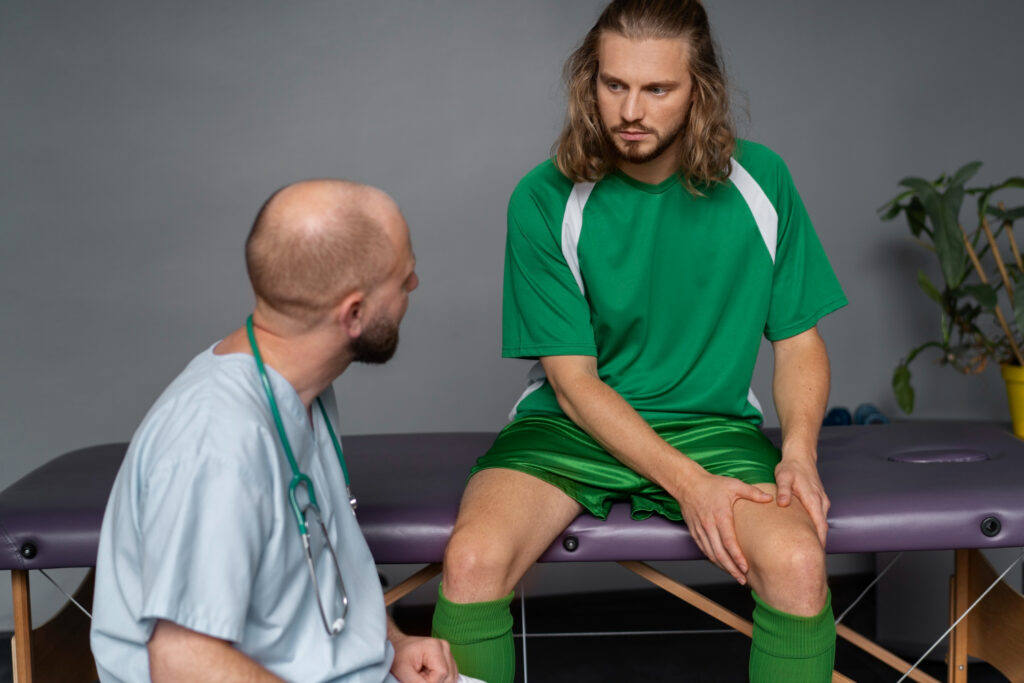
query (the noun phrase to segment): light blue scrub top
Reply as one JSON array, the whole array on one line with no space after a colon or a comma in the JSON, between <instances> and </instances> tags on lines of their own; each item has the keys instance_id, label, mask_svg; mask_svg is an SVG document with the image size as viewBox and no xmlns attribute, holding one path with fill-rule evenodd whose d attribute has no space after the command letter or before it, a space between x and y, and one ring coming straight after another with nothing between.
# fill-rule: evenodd
<instances>
[{"instance_id":1,"label":"light blue scrub top","mask_svg":"<svg viewBox=\"0 0 1024 683\"><path fill-rule=\"evenodd\" d=\"M319 410L312 410L313 426L293 387L269 366L267 370L299 468L312 479L325 524L338 557L349 600L347 620L341 634L329 639L321 622L295 518L286 500L291 473L281 447L252 356L244 354L214 355L211 347L194 359L157 400L134 435L108 501L99 543L91 643L102 682L150 681L147 643L158 618L225 640L283 679L297 682L334 681L376 683L396 680L388 673L394 652L386 637L386 617L382 591L374 562L348 502L343 475ZM317 543L313 550L326 606L336 604L339 591L328 553ZM321 395L329 415L338 414L331 388Z\"/></svg>"}]
</instances>

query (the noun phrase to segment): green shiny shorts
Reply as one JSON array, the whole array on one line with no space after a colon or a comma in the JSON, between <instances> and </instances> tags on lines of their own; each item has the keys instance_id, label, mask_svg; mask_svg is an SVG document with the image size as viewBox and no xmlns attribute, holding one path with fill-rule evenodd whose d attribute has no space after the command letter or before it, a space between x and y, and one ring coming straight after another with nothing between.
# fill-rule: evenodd
<instances>
[{"instance_id":1,"label":"green shiny shorts","mask_svg":"<svg viewBox=\"0 0 1024 683\"><path fill-rule=\"evenodd\" d=\"M655 512L675 522L682 519L678 503L661 487L631 470L611 455L569 419L563 416L531 415L513 421L502 430L487 453L479 458L470 475L485 469L502 468L524 472L556 486L578 502L595 517L605 520L613 503L629 500L633 519L645 519ZM756 425L743 421L718 417L650 421L651 426L661 438L713 474L733 477L750 484L774 483L774 469L782 455Z\"/></svg>"}]
</instances>

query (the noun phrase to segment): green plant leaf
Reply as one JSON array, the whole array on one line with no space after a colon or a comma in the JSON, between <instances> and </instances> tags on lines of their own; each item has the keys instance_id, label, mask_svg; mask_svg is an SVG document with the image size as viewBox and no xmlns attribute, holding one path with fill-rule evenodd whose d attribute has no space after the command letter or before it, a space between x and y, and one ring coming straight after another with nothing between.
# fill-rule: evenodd
<instances>
[{"instance_id":1,"label":"green plant leaf","mask_svg":"<svg viewBox=\"0 0 1024 683\"><path fill-rule=\"evenodd\" d=\"M919 199L914 196L905 208L907 220L912 233L915 237L919 237L922 232L927 233L931 237L932 231L926 226L926 214L924 208Z\"/></svg>"},{"instance_id":2,"label":"green plant leaf","mask_svg":"<svg viewBox=\"0 0 1024 683\"><path fill-rule=\"evenodd\" d=\"M1024 205L1013 209L1005 210L995 207L988 207L987 210L988 215L996 218L1002 221L1008 221L1013 222L1022 218L1024 218Z\"/></svg>"},{"instance_id":3,"label":"green plant leaf","mask_svg":"<svg viewBox=\"0 0 1024 683\"><path fill-rule=\"evenodd\" d=\"M904 207L897 202L893 202L888 208L882 207L883 212L880 220L887 221L891 220L900 214Z\"/></svg>"},{"instance_id":4,"label":"green plant leaf","mask_svg":"<svg viewBox=\"0 0 1024 683\"><path fill-rule=\"evenodd\" d=\"M967 268L966 255L956 213L943 195L939 193L933 185L920 178L909 177L901 180L900 184L914 190L916 198L919 199L934 229L932 236L936 248L942 271L947 287L954 288L962 281Z\"/></svg>"},{"instance_id":5,"label":"green plant leaf","mask_svg":"<svg viewBox=\"0 0 1024 683\"><path fill-rule=\"evenodd\" d=\"M932 183L920 177L909 176L900 180L898 185L906 187L910 190L923 201L926 196L938 196L938 190L934 183ZM927 193L928 189L932 192Z\"/></svg>"},{"instance_id":6,"label":"green plant leaf","mask_svg":"<svg viewBox=\"0 0 1024 683\"><path fill-rule=\"evenodd\" d=\"M968 262L963 240L963 235L959 226L958 213L949 206L945 197L940 197L939 201L940 209L939 217L931 219L935 228L932 236L947 286L952 287L959 285L963 280L968 268ZM958 203L955 209L960 209Z\"/></svg>"},{"instance_id":7,"label":"green plant leaf","mask_svg":"<svg viewBox=\"0 0 1024 683\"><path fill-rule=\"evenodd\" d=\"M952 218L955 223L959 224L959 217L961 210L965 193L964 182L976 173L981 164L980 162L972 162L960 168L949 181L946 186L946 190L942 195L946 207Z\"/></svg>"},{"instance_id":8,"label":"green plant leaf","mask_svg":"<svg viewBox=\"0 0 1024 683\"><path fill-rule=\"evenodd\" d=\"M941 305L942 301L941 295L935 286L931 282L927 276L923 271L919 270L918 275L918 283L923 292L930 298Z\"/></svg>"},{"instance_id":9,"label":"green plant leaf","mask_svg":"<svg viewBox=\"0 0 1024 683\"><path fill-rule=\"evenodd\" d=\"M955 185L962 187L970 178L974 176L982 165L981 161L976 161L966 164L956 171L949 181L948 186L951 187Z\"/></svg>"},{"instance_id":10,"label":"green plant leaf","mask_svg":"<svg viewBox=\"0 0 1024 683\"><path fill-rule=\"evenodd\" d=\"M915 394L910 382L911 378L911 374L906 364L902 364L897 366L894 372L892 380L893 390L899 406L903 412L909 415L913 412Z\"/></svg>"},{"instance_id":11,"label":"green plant leaf","mask_svg":"<svg viewBox=\"0 0 1024 683\"><path fill-rule=\"evenodd\" d=\"M963 289L964 293L974 298L982 308L987 311L992 311L996 308L997 302L996 290L990 284L978 284L964 287Z\"/></svg>"},{"instance_id":12,"label":"green plant leaf","mask_svg":"<svg viewBox=\"0 0 1024 683\"><path fill-rule=\"evenodd\" d=\"M959 224L959 217L963 202L964 196L964 190L962 186L951 186L942 196L943 202L947 209L950 213L954 222Z\"/></svg>"},{"instance_id":13,"label":"green plant leaf","mask_svg":"<svg viewBox=\"0 0 1024 683\"><path fill-rule=\"evenodd\" d=\"M1008 188L1024 188L1024 177L1011 177L1002 183L984 188L978 199L978 212L979 220L988 213L988 206L991 196L997 191Z\"/></svg>"},{"instance_id":14,"label":"green plant leaf","mask_svg":"<svg viewBox=\"0 0 1024 683\"><path fill-rule=\"evenodd\" d=\"M893 217L898 214L900 202L913 194L913 190L905 190L892 199L887 202L877 209L878 213L883 214L883 220L889 220ZM889 217L884 216L891 213Z\"/></svg>"}]
</instances>

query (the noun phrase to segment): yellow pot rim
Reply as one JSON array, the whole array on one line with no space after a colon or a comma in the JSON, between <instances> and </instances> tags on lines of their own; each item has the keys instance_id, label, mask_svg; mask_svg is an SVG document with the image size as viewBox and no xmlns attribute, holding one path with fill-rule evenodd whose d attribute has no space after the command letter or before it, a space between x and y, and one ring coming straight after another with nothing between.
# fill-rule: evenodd
<instances>
[{"instance_id":1,"label":"yellow pot rim","mask_svg":"<svg viewBox=\"0 0 1024 683\"><path fill-rule=\"evenodd\" d=\"M1001 364L1001 373L1004 380L1010 382L1024 382L1024 366L1005 364Z\"/></svg>"}]
</instances>

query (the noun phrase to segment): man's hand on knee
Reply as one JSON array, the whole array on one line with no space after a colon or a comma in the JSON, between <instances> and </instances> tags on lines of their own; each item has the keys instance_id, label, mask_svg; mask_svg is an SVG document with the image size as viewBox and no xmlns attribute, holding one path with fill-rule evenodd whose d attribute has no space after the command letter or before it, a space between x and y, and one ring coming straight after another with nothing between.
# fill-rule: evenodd
<instances>
[{"instance_id":1,"label":"man's hand on knee","mask_svg":"<svg viewBox=\"0 0 1024 683\"><path fill-rule=\"evenodd\" d=\"M709 560L730 574L742 585L747 584L746 574L749 570L749 565L737 540L732 505L741 498L760 503L772 502L772 495L737 479L704 473L689 482L678 500L685 521L696 543Z\"/></svg>"},{"instance_id":2,"label":"man's hand on knee","mask_svg":"<svg viewBox=\"0 0 1024 683\"><path fill-rule=\"evenodd\" d=\"M828 531L827 514L830 507L830 501L824 490L815 463L809 458L784 457L775 470L777 489L777 502L780 507L788 507L794 495L806 510L813 523L820 542L824 548Z\"/></svg>"}]
</instances>

